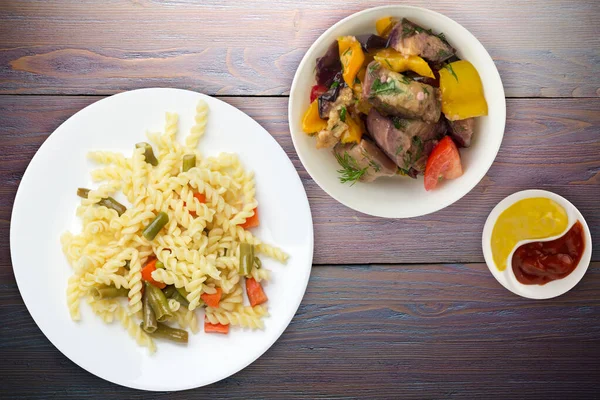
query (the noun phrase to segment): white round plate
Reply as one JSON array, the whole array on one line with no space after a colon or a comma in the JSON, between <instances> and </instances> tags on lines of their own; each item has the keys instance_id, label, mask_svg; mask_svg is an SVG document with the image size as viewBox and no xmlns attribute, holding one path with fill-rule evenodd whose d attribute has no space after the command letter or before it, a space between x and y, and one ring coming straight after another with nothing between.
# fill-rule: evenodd
<instances>
[{"instance_id":1,"label":"white round plate","mask_svg":"<svg viewBox=\"0 0 600 400\"><path fill-rule=\"evenodd\" d=\"M587 270L591 259L592 243L590 231L586 222L579 210L571 203L563 197L551 192L543 190L524 190L510 195L497 204L488 217L484 226L482 237L482 247L486 264L497 281L510 291L520 296L533 299L546 299L556 297L565 293L573 288L582 278ZM516 202L528 198L538 198L536 197L548 198L561 205L568 214L568 226L566 230L558 235L542 239L527 240L519 241L508 257L507 266L504 271L499 271L494 262L491 247L491 239L493 228L500 214ZM565 278L552 281L542 285L524 285L517 280L512 269L512 257L517 248L526 243L551 241L561 237L574 225L576 221L580 221L584 229L585 241L585 249L580 261L576 268Z\"/></svg>"},{"instance_id":2,"label":"white round plate","mask_svg":"<svg viewBox=\"0 0 600 400\"><path fill-rule=\"evenodd\" d=\"M143 89L118 94L99 101L76 113L58 128L39 149L24 175L16 196L12 215L10 236L12 264L20 292L31 315L42 331L59 350L79 366L104 379L131 388L160 391L189 389L213 383L234 374L261 356L278 338L289 324L301 301L309 279L313 252L313 229L309 204L298 174L286 154L269 133L244 113L220 100L190 91L174 89ZM93 166L86 158L87 151L99 149L121 151L130 156L135 143L146 140L145 131L162 131L166 111L177 112L180 120L178 137L181 141L193 124L196 104L202 98L211 107L208 126L199 146L205 156L215 155L221 152L237 152L245 167L255 172L261 222L254 232L258 237L283 249L291 256L286 266L265 258L262 262L273 272L272 281L265 286L270 316L265 319L265 331L253 331L233 328L228 335L197 333L191 335L187 347L157 339L157 352L151 356L145 348L139 348L118 322L107 326L82 302L82 320L76 323L71 320L66 306L66 288L71 269L62 253L59 237L65 230L78 231L80 224L75 214L79 200L75 194L78 187L94 187L88 174ZM203 313L197 313L203 327Z\"/></svg>"},{"instance_id":3,"label":"white round plate","mask_svg":"<svg viewBox=\"0 0 600 400\"><path fill-rule=\"evenodd\" d=\"M504 132L506 113L504 92L500 76L492 59L480 42L466 29L446 16L423 8L397 5L373 8L351 15L330 28L311 46L302 60L295 75L291 89L288 114L290 128L294 145L301 161L310 175L325 192L346 206L366 214L391 218L407 218L428 214L447 207L467 194L484 176L492 164L500 147ZM446 181L430 192L425 191L422 177L415 180L408 178L382 178L370 183L358 183L353 186L340 183L337 171L340 167L329 150L315 148L315 138L307 136L301 129L301 119L309 104L310 91L315 82L314 71L317 58L323 55L330 44L340 36L375 33L375 21L385 16L405 17L427 29L431 28L435 32L443 32L451 45L457 49L457 55L473 64L480 74L489 110L489 116L478 118L471 147L460 150L464 174L458 179Z\"/></svg>"}]
</instances>

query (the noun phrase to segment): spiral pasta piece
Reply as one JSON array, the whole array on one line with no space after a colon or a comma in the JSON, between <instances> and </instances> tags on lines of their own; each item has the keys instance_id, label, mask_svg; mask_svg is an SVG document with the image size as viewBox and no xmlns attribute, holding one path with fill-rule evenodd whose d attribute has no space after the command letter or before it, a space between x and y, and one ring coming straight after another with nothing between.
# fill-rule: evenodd
<instances>
[{"instance_id":1,"label":"spiral pasta piece","mask_svg":"<svg viewBox=\"0 0 600 400\"><path fill-rule=\"evenodd\" d=\"M142 296L142 286L143 288L141 270L142 266L138 250L133 250L131 255L129 277L128 286L129 284L129 310L130 314L134 314L142 310L142 306L141 300Z\"/></svg>"},{"instance_id":2,"label":"spiral pasta piece","mask_svg":"<svg viewBox=\"0 0 600 400\"><path fill-rule=\"evenodd\" d=\"M210 323L215 324L231 325L255 329L264 329L264 323L260 318L267 315L266 307L258 306L254 307L239 305L234 307L233 311L214 309L207 307L205 316Z\"/></svg>"},{"instance_id":3,"label":"spiral pasta piece","mask_svg":"<svg viewBox=\"0 0 600 400\"><path fill-rule=\"evenodd\" d=\"M198 103L196 108L195 123L191 129L190 133L185 141L186 147L192 149L197 147L199 139L204 135L208 119L208 113L209 111L207 103L203 100L200 100Z\"/></svg>"}]
</instances>

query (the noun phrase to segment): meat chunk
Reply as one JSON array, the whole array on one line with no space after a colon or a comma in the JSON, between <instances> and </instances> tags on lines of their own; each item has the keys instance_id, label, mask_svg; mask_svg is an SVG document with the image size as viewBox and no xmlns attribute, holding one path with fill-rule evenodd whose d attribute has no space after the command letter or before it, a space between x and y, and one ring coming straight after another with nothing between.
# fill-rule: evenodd
<instances>
[{"instance_id":1,"label":"meat chunk","mask_svg":"<svg viewBox=\"0 0 600 400\"><path fill-rule=\"evenodd\" d=\"M367 139L362 139L359 144L354 143L346 144L339 143L334 147L333 151L342 169L340 170L342 182L348 182L355 180L351 178L357 177L360 182L370 182L382 176L392 176L396 174L397 166L371 141Z\"/></svg>"},{"instance_id":2,"label":"meat chunk","mask_svg":"<svg viewBox=\"0 0 600 400\"><path fill-rule=\"evenodd\" d=\"M318 149L323 148L329 148L334 146L340 139L344 132L348 131L348 125L340 119L340 113L343 107L347 107L353 102L353 93L351 89L345 86L340 92L335 102L328 102L328 115L329 115L327 128L318 133L317 138L316 146Z\"/></svg>"},{"instance_id":3,"label":"meat chunk","mask_svg":"<svg viewBox=\"0 0 600 400\"><path fill-rule=\"evenodd\" d=\"M430 30L426 30L419 26L404 18L402 21L396 24L390 33L388 45L401 53L405 55L416 55L434 63L440 63L452 57L455 53L455 49L450 46L445 40L434 34Z\"/></svg>"},{"instance_id":4,"label":"meat chunk","mask_svg":"<svg viewBox=\"0 0 600 400\"><path fill-rule=\"evenodd\" d=\"M446 132L446 127L443 121L436 123L428 123L418 120L403 119L396 117L389 118L382 115L376 110L372 109L367 118L367 129L377 144L395 163L401 170L410 175L424 171L427 159L437 141Z\"/></svg>"},{"instance_id":5,"label":"meat chunk","mask_svg":"<svg viewBox=\"0 0 600 400\"><path fill-rule=\"evenodd\" d=\"M378 62L373 61L368 66L363 87L363 96L369 100L381 113L408 118L417 118L429 122L437 122L441 114L441 97L439 89L410 79L400 74L382 67Z\"/></svg>"},{"instance_id":6,"label":"meat chunk","mask_svg":"<svg viewBox=\"0 0 600 400\"><path fill-rule=\"evenodd\" d=\"M469 147L471 143L471 139L474 131L475 119L473 118L466 118L468 119L453 121L448 121L450 135L455 142L461 147Z\"/></svg>"}]
</instances>

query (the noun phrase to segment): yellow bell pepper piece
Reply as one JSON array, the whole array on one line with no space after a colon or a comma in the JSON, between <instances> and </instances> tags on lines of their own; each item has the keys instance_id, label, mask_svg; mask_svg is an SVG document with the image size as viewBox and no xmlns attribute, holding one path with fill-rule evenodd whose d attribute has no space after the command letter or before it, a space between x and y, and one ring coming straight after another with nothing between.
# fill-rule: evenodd
<instances>
[{"instance_id":1,"label":"yellow bell pepper piece","mask_svg":"<svg viewBox=\"0 0 600 400\"><path fill-rule=\"evenodd\" d=\"M479 74L473 65L469 62L464 60L460 60L447 65L439 71L440 79L440 87L442 99L442 110L448 120L452 121L487 115L488 113L488 106L484 95L482 83Z\"/></svg>"},{"instance_id":2,"label":"yellow bell pepper piece","mask_svg":"<svg viewBox=\"0 0 600 400\"><path fill-rule=\"evenodd\" d=\"M435 79L433 72L425 60L418 56L406 56L392 49L384 49L377 52L374 58L383 66L396 72L404 72L408 70L413 71L422 76Z\"/></svg>"},{"instance_id":3,"label":"yellow bell pepper piece","mask_svg":"<svg viewBox=\"0 0 600 400\"><path fill-rule=\"evenodd\" d=\"M394 18L390 17L385 17L376 21L376 30L379 36L386 38L388 37L390 32L397 21Z\"/></svg>"},{"instance_id":4,"label":"yellow bell pepper piece","mask_svg":"<svg viewBox=\"0 0 600 400\"><path fill-rule=\"evenodd\" d=\"M305 133L309 134L313 134L322 130L327 127L327 121L320 118L318 110L318 99L315 99L310 105L303 117L302 124L302 128Z\"/></svg>"},{"instance_id":5,"label":"yellow bell pepper piece","mask_svg":"<svg viewBox=\"0 0 600 400\"><path fill-rule=\"evenodd\" d=\"M361 46L357 39L353 36L346 36L338 38L338 40L340 59L343 69L343 77L348 86L350 87L354 84L354 80L366 59Z\"/></svg>"},{"instance_id":6,"label":"yellow bell pepper piece","mask_svg":"<svg viewBox=\"0 0 600 400\"><path fill-rule=\"evenodd\" d=\"M364 129L362 125L349 116L347 116L345 122L348 126L348 130L342 134L341 138L341 142L345 144L348 143L359 143L361 139L364 132Z\"/></svg>"}]
</instances>

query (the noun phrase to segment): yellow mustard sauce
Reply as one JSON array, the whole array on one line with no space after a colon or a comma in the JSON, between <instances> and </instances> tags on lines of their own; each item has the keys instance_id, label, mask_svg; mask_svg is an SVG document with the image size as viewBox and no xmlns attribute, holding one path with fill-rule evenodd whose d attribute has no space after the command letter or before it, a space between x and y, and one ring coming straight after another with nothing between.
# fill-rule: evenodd
<instances>
[{"instance_id":1,"label":"yellow mustard sauce","mask_svg":"<svg viewBox=\"0 0 600 400\"><path fill-rule=\"evenodd\" d=\"M501 271L505 270L508 257L518 242L522 240L541 239L559 235L567 229L568 217L564 208L554 201L547 198L530 198L518 201L501 213L494 226L491 238L491 247L495 266Z\"/></svg>"}]
</instances>

